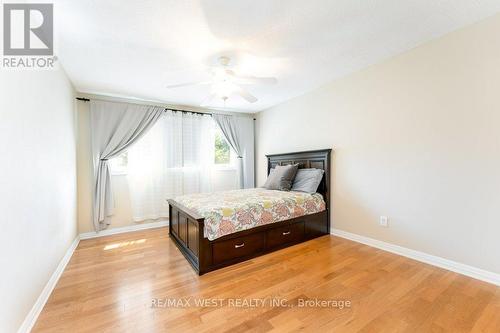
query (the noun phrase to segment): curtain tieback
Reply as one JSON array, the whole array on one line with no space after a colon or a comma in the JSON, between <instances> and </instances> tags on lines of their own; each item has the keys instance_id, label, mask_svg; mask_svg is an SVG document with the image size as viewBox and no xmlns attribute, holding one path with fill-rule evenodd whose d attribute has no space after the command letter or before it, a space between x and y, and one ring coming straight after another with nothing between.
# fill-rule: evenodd
<instances>
[{"instance_id":1,"label":"curtain tieback","mask_svg":"<svg viewBox=\"0 0 500 333\"><path fill-rule=\"evenodd\" d=\"M108 159L100 159L100 161L108 161Z\"/></svg>"},{"instance_id":2,"label":"curtain tieback","mask_svg":"<svg viewBox=\"0 0 500 333\"><path fill-rule=\"evenodd\" d=\"M237 156L238 159L242 159L244 157L242 156Z\"/></svg>"}]
</instances>

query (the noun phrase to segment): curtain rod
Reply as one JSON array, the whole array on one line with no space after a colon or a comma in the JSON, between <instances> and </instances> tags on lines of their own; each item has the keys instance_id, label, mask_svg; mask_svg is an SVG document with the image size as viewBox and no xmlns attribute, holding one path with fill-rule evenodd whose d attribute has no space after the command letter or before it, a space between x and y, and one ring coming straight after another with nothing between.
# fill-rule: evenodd
<instances>
[{"instance_id":1,"label":"curtain rod","mask_svg":"<svg viewBox=\"0 0 500 333\"><path fill-rule=\"evenodd\" d=\"M165 111L170 110L170 111L186 113L190 113L203 115L207 115L211 116L214 114L206 112L201 112L185 110L176 109L172 108L164 107ZM85 102L89 102L91 100L87 98L76 97L76 101L77 100Z\"/></svg>"},{"instance_id":2,"label":"curtain rod","mask_svg":"<svg viewBox=\"0 0 500 333\"><path fill-rule=\"evenodd\" d=\"M183 110L176 109L170 108L165 108L165 110L169 110L177 112L190 113L213 116L213 113L209 113L193 111ZM76 96L76 100L87 102L88 102L91 100L87 98L77 97ZM257 119L253 118L254 121Z\"/></svg>"}]
</instances>

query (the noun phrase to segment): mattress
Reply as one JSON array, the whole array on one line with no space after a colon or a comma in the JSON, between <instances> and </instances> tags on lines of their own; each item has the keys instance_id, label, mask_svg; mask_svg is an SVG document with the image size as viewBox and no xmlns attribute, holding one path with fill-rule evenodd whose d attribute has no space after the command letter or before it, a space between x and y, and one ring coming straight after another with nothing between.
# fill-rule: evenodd
<instances>
[{"instance_id":1,"label":"mattress","mask_svg":"<svg viewBox=\"0 0 500 333\"><path fill-rule=\"evenodd\" d=\"M246 189L208 193L199 193L175 197L175 201L194 211L205 219L204 228L204 236L210 240L213 240L226 235L264 225L320 212L325 210L326 205L321 194L316 193L312 194L300 192L268 190L261 188Z\"/></svg>"}]
</instances>

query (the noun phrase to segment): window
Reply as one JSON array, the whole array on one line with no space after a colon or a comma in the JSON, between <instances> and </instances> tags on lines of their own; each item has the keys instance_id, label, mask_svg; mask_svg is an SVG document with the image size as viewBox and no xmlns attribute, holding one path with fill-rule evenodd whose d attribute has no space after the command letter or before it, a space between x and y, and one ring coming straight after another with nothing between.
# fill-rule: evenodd
<instances>
[{"instance_id":1,"label":"window","mask_svg":"<svg viewBox=\"0 0 500 333\"><path fill-rule=\"evenodd\" d=\"M127 174L128 168L128 152L124 152L122 153L116 157L109 160L110 171L112 175L123 175Z\"/></svg>"},{"instance_id":2,"label":"window","mask_svg":"<svg viewBox=\"0 0 500 333\"><path fill-rule=\"evenodd\" d=\"M214 149L213 153L214 155L214 165L219 169L233 169L236 164L236 155L233 151L219 127L214 123L212 138L214 141L213 145ZM128 165L129 159L128 152L124 152L116 157L109 160L110 171L112 175L127 175L129 170L128 169Z\"/></svg>"},{"instance_id":3,"label":"window","mask_svg":"<svg viewBox=\"0 0 500 333\"><path fill-rule=\"evenodd\" d=\"M214 159L215 164L220 165L225 165L230 164L230 158L231 156L230 151L231 151L230 147L223 134L220 130L220 129L216 131L215 136L215 161Z\"/></svg>"},{"instance_id":4,"label":"window","mask_svg":"<svg viewBox=\"0 0 500 333\"><path fill-rule=\"evenodd\" d=\"M226 168L234 168L236 156L219 127L215 124L214 143L214 164L219 167Z\"/></svg>"}]
</instances>

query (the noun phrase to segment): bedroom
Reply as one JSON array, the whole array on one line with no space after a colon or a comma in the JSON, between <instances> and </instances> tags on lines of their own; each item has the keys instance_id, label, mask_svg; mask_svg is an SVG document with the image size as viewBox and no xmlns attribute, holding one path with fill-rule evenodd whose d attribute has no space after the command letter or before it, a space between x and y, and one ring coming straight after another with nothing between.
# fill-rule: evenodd
<instances>
[{"instance_id":1,"label":"bedroom","mask_svg":"<svg viewBox=\"0 0 500 333\"><path fill-rule=\"evenodd\" d=\"M0 199L2 210L0 332L298 331L375 332L399 331L500 332L499 158L500 8L499 1L319 1L308 2L196 0L182 1L2 1L2 43L0 117L1 148Z\"/></svg>"}]
</instances>

